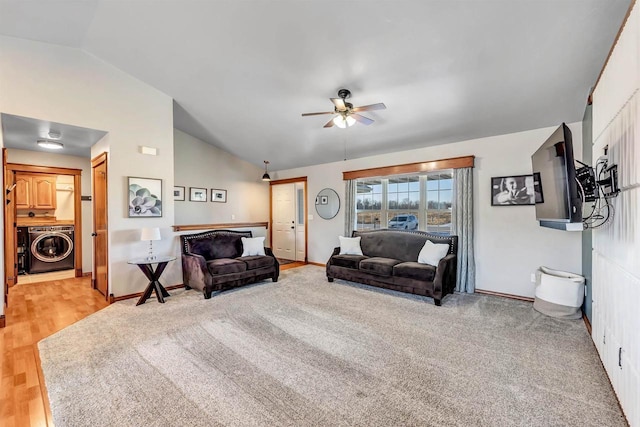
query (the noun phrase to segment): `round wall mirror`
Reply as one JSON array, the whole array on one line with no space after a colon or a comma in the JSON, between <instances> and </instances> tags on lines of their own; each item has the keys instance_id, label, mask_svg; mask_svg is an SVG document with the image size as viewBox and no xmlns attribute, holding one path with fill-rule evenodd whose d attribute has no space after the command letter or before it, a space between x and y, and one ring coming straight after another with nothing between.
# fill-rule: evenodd
<instances>
[{"instance_id":1,"label":"round wall mirror","mask_svg":"<svg viewBox=\"0 0 640 427\"><path fill-rule=\"evenodd\" d=\"M316 211L321 218L326 219L330 219L334 218L337 214L340 208L340 200L338 194L334 190L329 188L325 188L319 192L316 198L315 203Z\"/></svg>"}]
</instances>

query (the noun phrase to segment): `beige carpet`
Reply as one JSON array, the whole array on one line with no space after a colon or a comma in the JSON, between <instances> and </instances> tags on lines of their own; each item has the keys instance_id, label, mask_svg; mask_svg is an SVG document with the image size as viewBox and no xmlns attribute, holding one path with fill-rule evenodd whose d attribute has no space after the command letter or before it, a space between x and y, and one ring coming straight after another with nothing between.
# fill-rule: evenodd
<instances>
[{"instance_id":1,"label":"beige carpet","mask_svg":"<svg viewBox=\"0 0 640 427\"><path fill-rule=\"evenodd\" d=\"M207 301L197 291L173 291L164 306L152 299L137 308L134 300L118 302L38 343L55 426L505 426L625 426L624 420L582 321L553 320L534 311L531 303L478 295L455 295L444 298L442 307L434 307L432 300L341 282L327 283L322 267L309 266L283 271L277 284L269 281L218 295Z\"/></svg>"}]
</instances>

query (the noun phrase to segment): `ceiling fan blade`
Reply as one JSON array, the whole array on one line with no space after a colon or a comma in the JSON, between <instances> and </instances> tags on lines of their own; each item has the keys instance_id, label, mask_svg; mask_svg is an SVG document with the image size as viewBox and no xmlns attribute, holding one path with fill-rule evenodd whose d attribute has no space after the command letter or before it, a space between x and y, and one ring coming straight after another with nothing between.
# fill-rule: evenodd
<instances>
[{"instance_id":1,"label":"ceiling fan blade","mask_svg":"<svg viewBox=\"0 0 640 427\"><path fill-rule=\"evenodd\" d=\"M351 114L350 116L356 120L357 121L365 125L369 125L373 123L375 121L373 120L368 118L360 115L358 114Z\"/></svg>"},{"instance_id":2,"label":"ceiling fan blade","mask_svg":"<svg viewBox=\"0 0 640 427\"><path fill-rule=\"evenodd\" d=\"M381 110L386 109L386 107L384 103L376 103L378 104L373 104L364 106L356 107L352 109L353 112L372 111L377 110Z\"/></svg>"},{"instance_id":3,"label":"ceiling fan blade","mask_svg":"<svg viewBox=\"0 0 640 427\"><path fill-rule=\"evenodd\" d=\"M343 111L346 110L346 106L344 100L341 98L330 98L331 102L337 107L335 108L339 111Z\"/></svg>"},{"instance_id":4,"label":"ceiling fan blade","mask_svg":"<svg viewBox=\"0 0 640 427\"><path fill-rule=\"evenodd\" d=\"M335 112L333 111L329 112L325 112L307 113L302 113L303 118L305 116L325 115L326 114L335 114Z\"/></svg>"},{"instance_id":5,"label":"ceiling fan blade","mask_svg":"<svg viewBox=\"0 0 640 427\"><path fill-rule=\"evenodd\" d=\"M334 126L334 122L333 119L334 121L333 117L331 120L324 125L324 128L329 128Z\"/></svg>"}]
</instances>

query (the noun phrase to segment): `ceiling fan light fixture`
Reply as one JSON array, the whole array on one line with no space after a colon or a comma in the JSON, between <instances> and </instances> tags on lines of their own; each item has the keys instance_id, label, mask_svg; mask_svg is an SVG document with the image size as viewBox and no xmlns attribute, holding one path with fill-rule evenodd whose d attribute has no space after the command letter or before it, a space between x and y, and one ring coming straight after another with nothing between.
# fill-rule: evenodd
<instances>
[{"instance_id":1,"label":"ceiling fan light fixture","mask_svg":"<svg viewBox=\"0 0 640 427\"><path fill-rule=\"evenodd\" d=\"M65 146L63 144L59 142L42 139L36 142L38 146L43 148L57 150L61 149Z\"/></svg>"},{"instance_id":2,"label":"ceiling fan light fixture","mask_svg":"<svg viewBox=\"0 0 640 427\"><path fill-rule=\"evenodd\" d=\"M267 181L271 181L271 178L269 174L268 173L267 166L269 163L270 162L265 160L264 162L265 166L265 172L262 177L262 181L269 182Z\"/></svg>"},{"instance_id":3,"label":"ceiling fan light fixture","mask_svg":"<svg viewBox=\"0 0 640 427\"><path fill-rule=\"evenodd\" d=\"M346 115L337 115L333 120L334 124L338 127L343 129L352 126L356 123L356 120L350 116Z\"/></svg>"}]
</instances>

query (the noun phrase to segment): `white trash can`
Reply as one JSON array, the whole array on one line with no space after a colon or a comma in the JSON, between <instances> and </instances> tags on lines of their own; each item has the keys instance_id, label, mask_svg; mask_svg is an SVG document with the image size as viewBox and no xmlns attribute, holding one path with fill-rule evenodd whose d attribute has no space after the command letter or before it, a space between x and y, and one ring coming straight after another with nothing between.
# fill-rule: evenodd
<instances>
[{"instance_id":1,"label":"white trash can","mask_svg":"<svg viewBox=\"0 0 640 427\"><path fill-rule=\"evenodd\" d=\"M536 278L535 297L533 305L534 309L548 316L567 319L580 319L582 316L581 308L584 298L584 286L585 279L583 276L567 272L555 270L542 266L536 271Z\"/></svg>"}]
</instances>

